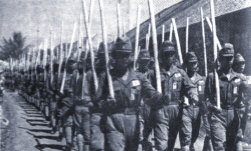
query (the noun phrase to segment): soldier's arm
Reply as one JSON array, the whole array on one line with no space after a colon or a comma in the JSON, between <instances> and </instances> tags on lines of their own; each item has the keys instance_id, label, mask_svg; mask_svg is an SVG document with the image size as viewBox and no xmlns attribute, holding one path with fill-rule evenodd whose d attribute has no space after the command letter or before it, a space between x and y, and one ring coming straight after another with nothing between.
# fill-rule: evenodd
<instances>
[{"instance_id":1,"label":"soldier's arm","mask_svg":"<svg viewBox=\"0 0 251 151\"><path fill-rule=\"evenodd\" d=\"M195 103L198 103L199 99L198 98L198 92L196 87L192 82L188 76L185 72L186 71L181 70L181 72L183 79L182 87L181 91L182 95L185 95L186 96Z\"/></svg>"},{"instance_id":2,"label":"soldier's arm","mask_svg":"<svg viewBox=\"0 0 251 151\"><path fill-rule=\"evenodd\" d=\"M210 73L206 79L205 88L205 99L207 108L210 110L214 109L215 103L215 95L216 91L215 91L213 74L211 72L211 75Z\"/></svg>"},{"instance_id":3,"label":"soldier's arm","mask_svg":"<svg viewBox=\"0 0 251 151\"><path fill-rule=\"evenodd\" d=\"M146 103L152 106L153 105L159 104L163 104L163 101L166 99L163 99L163 95L161 93L157 92L155 88L151 85L150 81L147 79L145 75L141 74L140 73L139 77L141 84L141 93L143 98L148 98L143 100L147 101L144 103Z\"/></svg>"}]
</instances>

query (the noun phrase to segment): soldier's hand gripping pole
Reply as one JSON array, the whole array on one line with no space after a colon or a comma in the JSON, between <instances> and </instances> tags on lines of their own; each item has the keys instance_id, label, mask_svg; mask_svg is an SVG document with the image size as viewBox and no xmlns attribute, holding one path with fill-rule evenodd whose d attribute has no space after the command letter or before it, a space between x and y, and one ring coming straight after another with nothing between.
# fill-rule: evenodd
<instances>
[{"instance_id":1,"label":"soldier's hand gripping pole","mask_svg":"<svg viewBox=\"0 0 251 151\"><path fill-rule=\"evenodd\" d=\"M162 93L161 82L160 70L158 56L158 51L157 34L156 29L155 14L153 6L153 2L152 0L148 0L148 2L150 14L152 30L153 49L154 53L155 68L156 76L156 80L157 84L156 82L157 90L158 92Z\"/></svg>"},{"instance_id":2,"label":"soldier's hand gripping pole","mask_svg":"<svg viewBox=\"0 0 251 151\"><path fill-rule=\"evenodd\" d=\"M87 16L87 12L85 0L81 0L83 14L85 27L87 37L88 41L89 49L91 57L91 67L93 75L94 81L95 92L97 92L98 86L98 82L97 75L95 69L94 55L92 42L90 30Z\"/></svg>"},{"instance_id":3,"label":"soldier's hand gripping pole","mask_svg":"<svg viewBox=\"0 0 251 151\"><path fill-rule=\"evenodd\" d=\"M134 58L134 62L133 66L135 71L136 70L137 58L138 58L139 50L139 46L138 48L139 44L139 41L140 27L141 10L141 6L139 4L138 8L137 13L136 32L135 43Z\"/></svg>"},{"instance_id":4,"label":"soldier's hand gripping pole","mask_svg":"<svg viewBox=\"0 0 251 151\"><path fill-rule=\"evenodd\" d=\"M103 5L103 0L99 0L100 12L101 23L102 29L102 35L104 46L105 54L106 70L108 82L109 90L110 97L113 98L115 97L114 92L113 84L111 74L110 76L109 61L109 55L108 50L107 39L106 26L104 18Z\"/></svg>"},{"instance_id":5,"label":"soldier's hand gripping pole","mask_svg":"<svg viewBox=\"0 0 251 151\"><path fill-rule=\"evenodd\" d=\"M204 17L203 10L201 7L201 19L202 33L203 47L204 60L204 64L205 70L204 68L205 72L205 73L206 78L208 74L207 59L207 55L206 46L205 31L204 23L204 19L203 15Z\"/></svg>"},{"instance_id":6,"label":"soldier's hand gripping pole","mask_svg":"<svg viewBox=\"0 0 251 151\"><path fill-rule=\"evenodd\" d=\"M216 28L215 15L214 0L210 0L211 11L212 23L213 39L214 57L214 61L216 64L218 54L217 45L216 36L217 38L216 32ZM219 83L219 79L217 71L217 67L215 67L214 70L215 85L216 89L216 94L217 108L221 109L220 102L220 92Z\"/></svg>"},{"instance_id":7,"label":"soldier's hand gripping pole","mask_svg":"<svg viewBox=\"0 0 251 151\"><path fill-rule=\"evenodd\" d=\"M66 57L65 63L67 64L68 60L70 57L73 47L74 39L77 27L77 23L75 21L73 31L71 39L70 47ZM66 66L64 69L62 80L60 91L62 94L63 92L65 83L66 75Z\"/></svg>"}]
</instances>

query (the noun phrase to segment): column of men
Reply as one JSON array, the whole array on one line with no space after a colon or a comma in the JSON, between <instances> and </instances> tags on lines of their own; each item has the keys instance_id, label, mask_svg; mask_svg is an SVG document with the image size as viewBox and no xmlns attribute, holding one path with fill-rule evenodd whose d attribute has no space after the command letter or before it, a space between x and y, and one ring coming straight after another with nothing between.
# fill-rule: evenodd
<instances>
[{"instance_id":1,"label":"column of men","mask_svg":"<svg viewBox=\"0 0 251 151\"><path fill-rule=\"evenodd\" d=\"M206 133L205 141L203 150L227 151L242 150L241 144L245 129L249 105L249 87L247 78L243 73L245 66L245 59L239 54L235 55L233 45L228 43L223 46L219 53L218 62L215 66L218 71L220 86L220 100L221 108L216 107L216 97L215 80L212 72L206 77L201 76L198 72L199 68L198 59L195 52L191 51L186 54L184 66L178 66L175 45L169 41L164 41L160 46L159 54L161 62L161 81L163 93L159 93L155 88L155 73L153 67L154 63L148 49L142 49L139 54L136 72L133 67L133 49L130 40L125 37L121 37L109 45L110 69L114 89L115 97L109 96L108 85L105 62L104 45L101 43L95 56L95 70L97 74L98 84L97 90L95 90L93 74L89 63L91 58L88 54L82 53L79 60L72 55L67 61L63 62L61 71L58 70L60 64L53 62L54 80L50 83L49 64L43 67L39 65L26 71L20 70L19 74L15 77L20 80L20 94L29 102L33 104L42 111L51 123L52 133L60 131L60 138L64 137L66 141L66 146L65 150L70 151L75 147L80 151L126 151L147 150L170 151L174 150L177 135L179 134L181 149L184 151L193 151L197 139L202 125L204 125ZM63 92L60 92L62 77L64 71L66 71L66 77ZM188 98L189 103L184 103L184 97ZM149 139L153 133L154 140ZM61 72L59 77L57 72ZM45 76L44 71L48 72Z\"/></svg>"}]
</instances>

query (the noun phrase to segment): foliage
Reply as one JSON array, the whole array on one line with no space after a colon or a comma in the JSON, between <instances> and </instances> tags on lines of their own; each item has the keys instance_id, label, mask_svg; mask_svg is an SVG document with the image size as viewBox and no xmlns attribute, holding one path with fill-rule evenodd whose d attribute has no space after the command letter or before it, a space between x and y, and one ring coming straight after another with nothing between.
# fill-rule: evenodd
<instances>
[{"instance_id":1,"label":"foliage","mask_svg":"<svg viewBox=\"0 0 251 151\"><path fill-rule=\"evenodd\" d=\"M27 52L29 46L25 46L25 42L26 38L24 37L23 36L21 32L14 32L11 37L7 40L6 38L3 38L3 43L0 47L0 59L2 60L6 60L10 58L11 56L13 59L17 59L23 52Z\"/></svg>"}]
</instances>

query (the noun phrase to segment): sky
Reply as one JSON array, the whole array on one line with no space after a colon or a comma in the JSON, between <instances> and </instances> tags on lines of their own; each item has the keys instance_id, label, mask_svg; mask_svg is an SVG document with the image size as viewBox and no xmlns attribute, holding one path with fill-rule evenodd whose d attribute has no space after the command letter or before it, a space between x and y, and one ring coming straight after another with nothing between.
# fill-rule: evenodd
<instances>
[{"instance_id":1,"label":"sky","mask_svg":"<svg viewBox=\"0 0 251 151\"><path fill-rule=\"evenodd\" d=\"M3 37L8 39L14 31L21 31L26 38L26 43L34 45L40 44L52 33L55 45L59 43L61 37L63 42L70 42L71 37L73 30L74 22L79 23L80 18L83 18L79 15L82 13L81 4L81 0L0 0L0 45ZM149 18L149 14L148 9L147 0L103 0L104 4L104 9L105 19L109 41L115 39L117 32L117 21L116 12L117 2L120 1L121 5L121 19L123 23L122 31L126 32L134 27L136 23L136 14L138 5L141 5L142 9L141 14L142 14L141 19L142 22ZM101 27L98 0L92 0L93 5L92 9L91 30L92 36L96 36L95 45L101 40ZM182 0L153 0L156 13ZM84 26L81 20L82 24L78 25L77 33L74 39L77 40L78 34L81 30L85 34ZM90 5L90 0L85 0L87 4L88 10ZM61 27L63 32L61 33Z\"/></svg>"}]
</instances>

